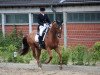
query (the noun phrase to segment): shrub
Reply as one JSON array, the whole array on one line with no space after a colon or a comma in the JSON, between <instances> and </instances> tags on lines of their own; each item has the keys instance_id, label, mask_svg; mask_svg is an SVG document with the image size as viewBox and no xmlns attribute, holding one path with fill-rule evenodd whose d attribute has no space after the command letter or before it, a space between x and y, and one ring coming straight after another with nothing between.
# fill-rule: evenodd
<instances>
[{"instance_id":1,"label":"shrub","mask_svg":"<svg viewBox=\"0 0 100 75\"><path fill-rule=\"evenodd\" d=\"M70 52L71 55L70 56L71 60L73 64L74 66L75 64L77 59L76 55L78 54L76 52L73 48Z\"/></svg>"},{"instance_id":2,"label":"shrub","mask_svg":"<svg viewBox=\"0 0 100 75\"><path fill-rule=\"evenodd\" d=\"M68 62L69 57L69 53L67 49L65 51L63 47L62 52L62 62L63 64L67 64ZM59 64L59 57L57 53L56 54L55 50L52 50L53 59L51 61L52 64ZM41 60L42 64L43 63L49 58L48 52L47 54L47 51L42 51Z\"/></svg>"},{"instance_id":3,"label":"shrub","mask_svg":"<svg viewBox=\"0 0 100 75\"><path fill-rule=\"evenodd\" d=\"M94 66L99 59L100 61L100 42L96 42L93 46L93 50L94 50L92 53L92 58L93 64Z\"/></svg>"},{"instance_id":4,"label":"shrub","mask_svg":"<svg viewBox=\"0 0 100 75\"><path fill-rule=\"evenodd\" d=\"M45 49L45 51L42 51L41 58L41 62L43 63L47 62L45 61L49 59L49 57L48 53ZM51 61L52 64L58 64L59 63L58 59L59 60L57 53L53 50L52 51L53 59Z\"/></svg>"},{"instance_id":5,"label":"shrub","mask_svg":"<svg viewBox=\"0 0 100 75\"><path fill-rule=\"evenodd\" d=\"M44 63L46 63L44 62L48 59L48 55L47 51L42 51L41 56L41 62Z\"/></svg>"},{"instance_id":6,"label":"shrub","mask_svg":"<svg viewBox=\"0 0 100 75\"><path fill-rule=\"evenodd\" d=\"M100 42L97 42L93 45L94 46L88 49L84 46L83 45L79 45L75 47L71 47L65 48L67 49L62 48L62 62L63 64L67 64L69 60L70 61L71 60L73 64L82 65L90 65L92 62L92 65L95 65L98 60L100 61ZM5 61L10 62L25 63L29 63L30 61L31 59L32 61L33 56L31 54L33 53L29 52L28 54L24 56L19 56L19 55L16 57L13 56L13 54L15 51L18 52L22 45L21 46L22 42L22 36L23 36L22 32L18 32L18 34L15 29L14 29L12 33L6 35L5 38L3 36L1 30L0 33L0 40L1 38L0 43L0 58L1 58ZM53 64L59 64L59 57L57 53L53 50L52 49L53 58L51 62ZM44 63L49 57L47 51L42 51L41 56L41 62Z\"/></svg>"},{"instance_id":7,"label":"shrub","mask_svg":"<svg viewBox=\"0 0 100 75\"><path fill-rule=\"evenodd\" d=\"M91 48L90 48L85 51L84 60L84 65L88 66L89 65L91 64L92 57L92 53L93 49Z\"/></svg>"},{"instance_id":8,"label":"shrub","mask_svg":"<svg viewBox=\"0 0 100 75\"><path fill-rule=\"evenodd\" d=\"M59 59L58 54L54 51L56 50L52 50L53 59L51 61L52 64L59 64Z\"/></svg>"},{"instance_id":9,"label":"shrub","mask_svg":"<svg viewBox=\"0 0 100 75\"><path fill-rule=\"evenodd\" d=\"M62 52L62 63L66 65L68 64L69 57L70 53L70 48L64 49L63 47Z\"/></svg>"},{"instance_id":10,"label":"shrub","mask_svg":"<svg viewBox=\"0 0 100 75\"><path fill-rule=\"evenodd\" d=\"M100 52L100 42L96 42L93 47L94 47L95 50L99 52Z\"/></svg>"},{"instance_id":11,"label":"shrub","mask_svg":"<svg viewBox=\"0 0 100 75\"><path fill-rule=\"evenodd\" d=\"M29 56L29 59L27 54L25 57L21 57L18 55L15 59L13 56L13 52L15 51L19 51L20 47L21 49L22 40L22 36L23 36L22 32L18 32L18 34L15 29L9 34L6 34L5 39L3 36L1 31L0 34L0 39L3 39L1 40L0 41L0 57L1 57L5 60L3 61L14 62L30 62L28 61L30 58Z\"/></svg>"},{"instance_id":12,"label":"shrub","mask_svg":"<svg viewBox=\"0 0 100 75\"><path fill-rule=\"evenodd\" d=\"M84 58L86 47L82 45L79 45L77 46L73 49L71 53L71 57L73 64L79 65L83 65L84 64L83 60L84 62Z\"/></svg>"}]
</instances>

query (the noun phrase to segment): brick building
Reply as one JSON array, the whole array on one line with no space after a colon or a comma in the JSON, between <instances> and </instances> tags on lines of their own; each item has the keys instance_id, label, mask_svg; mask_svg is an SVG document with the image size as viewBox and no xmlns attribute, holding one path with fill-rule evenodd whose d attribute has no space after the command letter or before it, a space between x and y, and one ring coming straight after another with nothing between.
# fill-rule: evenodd
<instances>
[{"instance_id":1,"label":"brick building","mask_svg":"<svg viewBox=\"0 0 100 75\"><path fill-rule=\"evenodd\" d=\"M24 33L22 34L27 34L31 32L32 30L36 30L38 24L37 21L37 15L39 12L39 7L45 6L46 8L46 12L48 15L51 21L55 20L56 18L60 18L64 23L62 35L62 38L60 39L60 43L66 45L71 46L79 44L84 44L88 46L92 46L95 42L100 41L100 0L0 0L0 29L3 33L5 35L6 33L10 33L13 29L14 25L16 27L17 31L21 31Z\"/></svg>"}]
</instances>

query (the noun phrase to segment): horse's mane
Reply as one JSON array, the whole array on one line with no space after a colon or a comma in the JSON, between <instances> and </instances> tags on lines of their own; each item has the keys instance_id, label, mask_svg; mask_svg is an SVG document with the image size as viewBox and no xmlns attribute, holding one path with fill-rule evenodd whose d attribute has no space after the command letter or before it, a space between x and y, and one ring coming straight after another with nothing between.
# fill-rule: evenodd
<instances>
[{"instance_id":1,"label":"horse's mane","mask_svg":"<svg viewBox=\"0 0 100 75\"><path fill-rule=\"evenodd\" d=\"M54 20L54 22L52 22L52 26L50 30L51 30L51 32L55 33L56 31L57 24Z\"/></svg>"},{"instance_id":2,"label":"horse's mane","mask_svg":"<svg viewBox=\"0 0 100 75\"><path fill-rule=\"evenodd\" d=\"M50 27L48 31L48 36L47 34L48 38L50 35L52 38L53 40L54 38L57 39L57 34L56 36L57 32L57 28L56 30L57 26L57 24L54 20L54 22L52 22L52 26Z\"/></svg>"}]
</instances>

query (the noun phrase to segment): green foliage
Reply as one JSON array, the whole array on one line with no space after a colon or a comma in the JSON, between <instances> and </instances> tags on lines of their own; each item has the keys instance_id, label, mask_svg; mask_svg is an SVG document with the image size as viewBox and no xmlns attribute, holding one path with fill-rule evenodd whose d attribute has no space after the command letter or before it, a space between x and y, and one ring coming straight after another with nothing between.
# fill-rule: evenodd
<instances>
[{"instance_id":1,"label":"green foliage","mask_svg":"<svg viewBox=\"0 0 100 75\"><path fill-rule=\"evenodd\" d=\"M92 58L93 64L91 65L95 65L98 60L100 60L100 42L96 42L93 46Z\"/></svg>"},{"instance_id":2,"label":"green foliage","mask_svg":"<svg viewBox=\"0 0 100 75\"><path fill-rule=\"evenodd\" d=\"M70 53L68 52L70 52L70 48L64 49L63 47L62 52L62 63L66 65L68 64L69 57Z\"/></svg>"},{"instance_id":3,"label":"green foliage","mask_svg":"<svg viewBox=\"0 0 100 75\"><path fill-rule=\"evenodd\" d=\"M62 62L63 64L67 64L68 62L69 54L68 50L66 50L62 49ZM60 60L59 62L59 57L57 53L56 54L55 50L52 50L53 59L52 59L51 63L54 64L59 64ZM41 60L42 64L43 63L49 58L47 51L42 51Z\"/></svg>"},{"instance_id":4,"label":"green foliage","mask_svg":"<svg viewBox=\"0 0 100 75\"><path fill-rule=\"evenodd\" d=\"M73 64L82 65L84 64L83 60L84 62L84 58L86 47L82 45L79 45L77 46L73 49L71 53L71 57Z\"/></svg>"},{"instance_id":5,"label":"green foliage","mask_svg":"<svg viewBox=\"0 0 100 75\"><path fill-rule=\"evenodd\" d=\"M70 51L70 55L71 53L70 57L73 64L74 66L77 59L76 55L77 55L76 51L72 49L72 51Z\"/></svg>"},{"instance_id":6,"label":"green foliage","mask_svg":"<svg viewBox=\"0 0 100 75\"><path fill-rule=\"evenodd\" d=\"M100 42L96 42L93 47L94 47L94 49L97 54L97 59L99 59L100 61Z\"/></svg>"},{"instance_id":7,"label":"green foliage","mask_svg":"<svg viewBox=\"0 0 100 75\"><path fill-rule=\"evenodd\" d=\"M10 54L7 60L9 62L22 63L29 63L30 61L31 59L32 61L32 57L33 58L31 54L33 53L29 52L27 55L23 56L17 55L17 57L13 57L13 53Z\"/></svg>"},{"instance_id":8,"label":"green foliage","mask_svg":"<svg viewBox=\"0 0 100 75\"><path fill-rule=\"evenodd\" d=\"M4 59L4 63L5 61L8 62L16 62L20 63L18 62L25 63L29 63L29 61L33 58L31 54L33 53L30 53L24 56L21 56L17 55L17 57L14 57L14 52L16 51L17 53L20 49L22 45L22 36L23 36L22 32L16 32L15 28L10 34L6 34L5 39L3 36L1 31L0 34L0 40L1 38L0 43L0 57Z\"/></svg>"},{"instance_id":9,"label":"green foliage","mask_svg":"<svg viewBox=\"0 0 100 75\"><path fill-rule=\"evenodd\" d=\"M52 54L53 54L53 58L51 62L53 64L59 64L59 59L57 54L53 49Z\"/></svg>"},{"instance_id":10,"label":"green foliage","mask_svg":"<svg viewBox=\"0 0 100 75\"><path fill-rule=\"evenodd\" d=\"M41 62L44 63L46 63L44 62L48 59L48 55L47 51L42 51L41 55L42 53L41 58Z\"/></svg>"},{"instance_id":11,"label":"green foliage","mask_svg":"<svg viewBox=\"0 0 100 75\"><path fill-rule=\"evenodd\" d=\"M84 57L84 65L86 65L86 66L90 65L92 54L91 56L91 52L87 51L86 50Z\"/></svg>"},{"instance_id":12,"label":"green foliage","mask_svg":"<svg viewBox=\"0 0 100 75\"><path fill-rule=\"evenodd\" d=\"M65 48L67 49L62 48L61 53L62 51L62 63L67 65L70 60L74 65L96 65L96 62L99 61L100 61L100 42L96 42L93 46L94 47L88 48L82 45L78 45L75 47L71 47ZM14 52L16 51L17 53L20 49L22 45L22 36L23 36L22 32L16 32L15 28L12 33L11 31L11 33L6 35L5 38L3 36L1 30L0 33L0 40L1 38L0 43L0 58L2 58L4 62L7 61L5 62L10 62L25 63L29 63L30 61L30 59L31 61L33 57L31 52L30 52L26 55L25 56L21 56L17 55L17 57L14 57ZM59 57L57 53L56 54L55 50L52 50L53 58L51 62L53 64L59 64ZM41 62L44 63L49 57L49 56L46 50L43 50L41 54L42 54L41 57Z\"/></svg>"},{"instance_id":13,"label":"green foliage","mask_svg":"<svg viewBox=\"0 0 100 75\"><path fill-rule=\"evenodd\" d=\"M95 50L99 52L100 52L100 42L96 42L93 47L94 47Z\"/></svg>"}]
</instances>

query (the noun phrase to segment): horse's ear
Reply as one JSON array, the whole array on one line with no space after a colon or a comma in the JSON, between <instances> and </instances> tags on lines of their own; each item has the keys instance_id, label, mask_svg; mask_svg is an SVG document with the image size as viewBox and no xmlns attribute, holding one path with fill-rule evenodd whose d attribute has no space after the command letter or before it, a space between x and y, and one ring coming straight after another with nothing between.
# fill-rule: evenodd
<instances>
[{"instance_id":1,"label":"horse's ear","mask_svg":"<svg viewBox=\"0 0 100 75\"><path fill-rule=\"evenodd\" d=\"M57 19L56 21L58 26L62 26L63 21L61 21Z\"/></svg>"},{"instance_id":2,"label":"horse's ear","mask_svg":"<svg viewBox=\"0 0 100 75\"><path fill-rule=\"evenodd\" d=\"M52 25L57 22L55 20L54 22L53 20Z\"/></svg>"},{"instance_id":3,"label":"horse's ear","mask_svg":"<svg viewBox=\"0 0 100 75\"><path fill-rule=\"evenodd\" d=\"M57 21L53 21L52 23L53 23Z\"/></svg>"}]
</instances>

